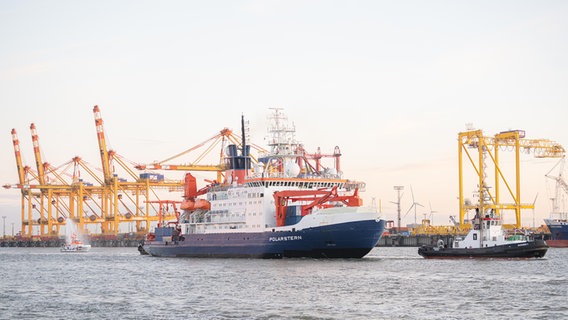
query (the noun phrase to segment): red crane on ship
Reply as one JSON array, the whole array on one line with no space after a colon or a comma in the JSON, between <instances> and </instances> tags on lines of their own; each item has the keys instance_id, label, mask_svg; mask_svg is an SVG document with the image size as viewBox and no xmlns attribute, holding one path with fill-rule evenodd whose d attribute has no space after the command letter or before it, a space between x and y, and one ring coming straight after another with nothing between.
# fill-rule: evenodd
<instances>
[{"instance_id":1,"label":"red crane on ship","mask_svg":"<svg viewBox=\"0 0 568 320\"><path fill-rule=\"evenodd\" d=\"M362 200L358 195L358 188L355 189L352 195L338 195L337 186L329 190L319 189L321 190L287 190L276 192L273 195L275 201L277 226L284 226L286 223L286 216L288 204L292 202L305 201L303 202L312 201L308 203L300 206L301 214L302 217L312 213L312 210L317 207L322 208L331 207L335 206L331 202L341 202L346 205L352 207L357 207L362 205Z\"/></svg>"}]
</instances>

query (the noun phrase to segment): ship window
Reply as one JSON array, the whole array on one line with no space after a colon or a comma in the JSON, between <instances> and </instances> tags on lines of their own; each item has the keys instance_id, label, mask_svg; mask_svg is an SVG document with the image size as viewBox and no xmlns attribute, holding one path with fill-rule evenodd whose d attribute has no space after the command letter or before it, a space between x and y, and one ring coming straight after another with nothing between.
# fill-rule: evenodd
<instances>
[{"instance_id":1,"label":"ship window","mask_svg":"<svg viewBox=\"0 0 568 320\"><path fill-rule=\"evenodd\" d=\"M260 197L264 197L264 194L262 193L260 193Z\"/></svg>"},{"instance_id":2,"label":"ship window","mask_svg":"<svg viewBox=\"0 0 568 320\"><path fill-rule=\"evenodd\" d=\"M477 235L475 232L473 235L473 240L477 240Z\"/></svg>"}]
</instances>

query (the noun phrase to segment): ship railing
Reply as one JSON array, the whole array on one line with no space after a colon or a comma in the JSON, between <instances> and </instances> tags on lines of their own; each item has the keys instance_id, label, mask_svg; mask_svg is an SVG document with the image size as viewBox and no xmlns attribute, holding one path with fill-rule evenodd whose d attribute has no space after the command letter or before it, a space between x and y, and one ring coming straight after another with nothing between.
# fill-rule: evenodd
<instances>
[{"instance_id":1,"label":"ship railing","mask_svg":"<svg viewBox=\"0 0 568 320\"><path fill-rule=\"evenodd\" d=\"M247 175L246 178L247 180L267 178L289 178L312 179L341 179L341 176L337 174L329 174L331 173L323 174L301 174L297 176L291 176L284 172L265 172L261 173L255 173Z\"/></svg>"}]
</instances>

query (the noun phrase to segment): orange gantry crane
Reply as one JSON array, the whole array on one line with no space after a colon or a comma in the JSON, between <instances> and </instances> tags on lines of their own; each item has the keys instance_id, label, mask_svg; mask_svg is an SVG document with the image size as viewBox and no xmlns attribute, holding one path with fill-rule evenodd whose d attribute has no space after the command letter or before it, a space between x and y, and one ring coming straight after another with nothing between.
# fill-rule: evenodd
<instances>
[{"instance_id":1,"label":"orange gantry crane","mask_svg":"<svg viewBox=\"0 0 568 320\"><path fill-rule=\"evenodd\" d=\"M515 210L516 228L521 228L521 209L534 209L534 204L521 203L521 188L520 157L521 151L532 153L538 158L560 158L564 156L565 152L564 148L556 142L544 139L525 139L525 131L519 130L504 131L491 136L484 136L482 130L469 130L458 134L459 182L460 225L464 226L464 217L468 210L477 209L482 213L492 211L500 216L502 210ZM464 172L463 158L465 153L477 176L478 191L479 199L478 203L471 203L465 200L463 188ZM514 186L507 182L503 169L500 163L500 151L513 150L515 153L515 175ZM502 181L512 202L507 204L502 202ZM490 184L488 163L492 164L494 169L493 176L494 193L490 189Z\"/></svg>"}]
</instances>

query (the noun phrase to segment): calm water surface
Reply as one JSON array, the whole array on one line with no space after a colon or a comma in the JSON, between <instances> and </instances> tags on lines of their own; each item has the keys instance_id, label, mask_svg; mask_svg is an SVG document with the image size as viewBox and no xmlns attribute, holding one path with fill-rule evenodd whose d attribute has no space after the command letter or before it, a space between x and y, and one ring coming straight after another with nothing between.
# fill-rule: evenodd
<instances>
[{"instance_id":1,"label":"calm water surface","mask_svg":"<svg viewBox=\"0 0 568 320\"><path fill-rule=\"evenodd\" d=\"M568 249L551 248L543 260L426 260L417 255L417 248L375 248L362 260L285 259L281 260L158 258L139 255L136 248L93 248L89 253L60 253L58 248L0 248L0 319L489 319L568 319Z\"/></svg>"}]
</instances>

